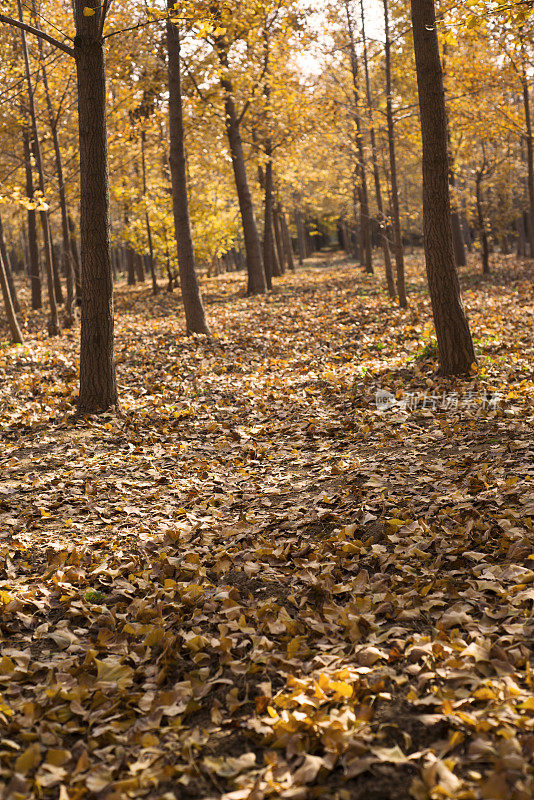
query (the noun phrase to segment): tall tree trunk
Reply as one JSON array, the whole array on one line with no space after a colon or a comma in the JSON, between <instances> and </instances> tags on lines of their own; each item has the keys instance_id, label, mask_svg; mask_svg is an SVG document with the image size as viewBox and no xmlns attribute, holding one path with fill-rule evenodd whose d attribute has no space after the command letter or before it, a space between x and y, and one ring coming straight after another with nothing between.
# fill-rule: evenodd
<instances>
[{"instance_id":1,"label":"tall tree trunk","mask_svg":"<svg viewBox=\"0 0 534 800\"><path fill-rule=\"evenodd\" d=\"M528 184L529 212L530 221L529 230L530 254L534 259L534 147L532 129L532 122L530 110L530 101L527 75L523 72L522 77L522 83L524 110L526 127L526 133L528 176L527 180Z\"/></svg>"},{"instance_id":2,"label":"tall tree trunk","mask_svg":"<svg viewBox=\"0 0 534 800\"><path fill-rule=\"evenodd\" d=\"M136 252L134 262L136 271L137 279L140 283L144 283L145 279L144 260L142 255Z\"/></svg>"},{"instance_id":3,"label":"tall tree trunk","mask_svg":"<svg viewBox=\"0 0 534 800\"><path fill-rule=\"evenodd\" d=\"M297 231L297 239L299 260L300 266L303 266L304 259L307 257L305 234L301 211L298 208L295 212L295 223Z\"/></svg>"},{"instance_id":4,"label":"tall tree trunk","mask_svg":"<svg viewBox=\"0 0 534 800\"><path fill-rule=\"evenodd\" d=\"M186 329L189 334L197 333L210 334L206 318L197 276L190 220L187 186L186 160L184 136L181 84L180 42L179 31L176 25L169 21L166 25L168 56L169 109L169 134L170 140L169 159L171 174L173 209L182 297L186 321ZM168 0L169 8L173 8L172 0Z\"/></svg>"},{"instance_id":5,"label":"tall tree trunk","mask_svg":"<svg viewBox=\"0 0 534 800\"><path fill-rule=\"evenodd\" d=\"M286 267L286 263L283 236L280 217L279 207L275 204L273 204L273 228L277 257L281 274L285 273Z\"/></svg>"},{"instance_id":6,"label":"tall tree trunk","mask_svg":"<svg viewBox=\"0 0 534 800\"><path fill-rule=\"evenodd\" d=\"M279 216L286 260L288 270L295 271L295 267L292 243L287 220L283 209L279 206Z\"/></svg>"},{"instance_id":7,"label":"tall tree trunk","mask_svg":"<svg viewBox=\"0 0 534 800\"><path fill-rule=\"evenodd\" d=\"M440 361L441 370L444 375L456 375L468 373L471 367L476 361L469 325L463 307L454 257L450 216L450 205L448 171L447 128L442 71L439 50L434 0L411 0L411 10L417 77L423 149L423 211L426 266Z\"/></svg>"},{"instance_id":8,"label":"tall tree trunk","mask_svg":"<svg viewBox=\"0 0 534 800\"><path fill-rule=\"evenodd\" d=\"M371 227L366 170L364 145L360 111L360 105L358 75L358 63L352 19L350 12L349 0L344 1L349 37L350 57L354 106L353 116L355 124L358 155L358 172L360 184L359 190L362 256L365 272L373 273L372 254Z\"/></svg>"},{"instance_id":9,"label":"tall tree trunk","mask_svg":"<svg viewBox=\"0 0 534 800\"><path fill-rule=\"evenodd\" d=\"M484 175L484 169L476 171L475 177L476 197L477 219L481 245L482 271L485 275L490 274L489 259L489 245L484 216L483 206L482 183Z\"/></svg>"},{"instance_id":10,"label":"tall tree trunk","mask_svg":"<svg viewBox=\"0 0 534 800\"><path fill-rule=\"evenodd\" d=\"M66 278L67 296L67 305L65 319L65 325L68 327L72 326L74 320L75 288L74 271L72 262L68 224L68 214L63 172L63 165L57 127L57 118L53 110L48 81L48 76L43 51L42 40L38 38L40 65L42 73L50 127L55 155L62 229L62 243L63 267ZM33 6L35 17L35 27L38 27L35 0ZM56 280L56 298L58 285Z\"/></svg>"},{"instance_id":11,"label":"tall tree trunk","mask_svg":"<svg viewBox=\"0 0 534 800\"><path fill-rule=\"evenodd\" d=\"M81 304L81 293L82 289L81 284L81 274L80 257L76 235L76 228L73 217L69 213L68 218L69 239L70 243L71 262L73 266L75 281L77 304Z\"/></svg>"},{"instance_id":12,"label":"tall tree trunk","mask_svg":"<svg viewBox=\"0 0 534 800\"><path fill-rule=\"evenodd\" d=\"M5 242L2 219L0 214L0 252L2 256L6 278L8 283L12 302L15 313L20 313L20 305L18 299L10 260Z\"/></svg>"},{"instance_id":13,"label":"tall tree trunk","mask_svg":"<svg viewBox=\"0 0 534 800\"><path fill-rule=\"evenodd\" d=\"M266 142L266 150L267 162L265 167L264 190L264 228L263 251L263 260L266 280L268 289L272 289L272 278L276 271L274 262L275 256L273 233L273 185L272 158L272 149L269 141Z\"/></svg>"},{"instance_id":14,"label":"tall tree trunk","mask_svg":"<svg viewBox=\"0 0 534 800\"><path fill-rule=\"evenodd\" d=\"M261 247L246 170L239 120L234 100L232 83L229 77L228 48L225 38L221 36L216 39L216 50L222 69L220 83L225 95L225 124L230 150L244 234L248 279L247 294L252 295L265 293L267 288L266 279L262 258Z\"/></svg>"},{"instance_id":15,"label":"tall tree trunk","mask_svg":"<svg viewBox=\"0 0 534 800\"><path fill-rule=\"evenodd\" d=\"M127 281L128 285L135 285L136 283L135 257L135 253L132 247L128 245L126 250L127 262Z\"/></svg>"},{"instance_id":16,"label":"tall tree trunk","mask_svg":"<svg viewBox=\"0 0 534 800\"><path fill-rule=\"evenodd\" d=\"M450 128L447 117L447 136L449 163L449 182L451 202L451 221L453 244L456 266L459 267L466 265L466 259L465 250L460 221L460 218L454 191L456 182L454 154L452 148L452 142ZM443 52L442 65L445 95L446 99L446 70L447 44L443 43Z\"/></svg>"},{"instance_id":17,"label":"tall tree trunk","mask_svg":"<svg viewBox=\"0 0 534 800\"><path fill-rule=\"evenodd\" d=\"M147 235L148 251L148 262L152 283L152 291L155 296L159 290L156 277L151 224L150 219L147 206L146 207L147 195L146 169L145 148L145 140L146 138L144 130L141 133L141 148L142 170L142 184L143 196L145 203L145 223Z\"/></svg>"},{"instance_id":18,"label":"tall tree trunk","mask_svg":"<svg viewBox=\"0 0 534 800\"><path fill-rule=\"evenodd\" d=\"M14 308L9 285L6 274L2 252L0 250L0 290L1 288L11 339L14 344L23 344L23 336L17 320Z\"/></svg>"},{"instance_id":19,"label":"tall tree trunk","mask_svg":"<svg viewBox=\"0 0 534 800\"><path fill-rule=\"evenodd\" d=\"M37 228L36 213L34 209L29 209L27 213L28 225L28 261L31 290L31 303L34 310L42 308L42 293L37 236ZM29 200L33 202L34 194L33 175L31 161L31 155L30 134L27 127L23 126L23 138L24 158L26 178L26 194Z\"/></svg>"},{"instance_id":20,"label":"tall tree trunk","mask_svg":"<svg viewBox=\"0 0 534 800\"><path fill-rule=\"evenodd\" d=\"M407 303L405 279L404 254L400 219L399 196L397 174L396 155L395 124L393 112L391 58L391 46L389 28L389 15L388 0L383 0L385 31L385 62L386 84L386 108L390 173L392 221L394 244L398 299L400 307L407 308Z\"/></svg>"},{"instance_id":21,"label":"tall tree trunk","mask_svg":"<svg viewBox=\"0 0 534 800\"><path fill-rule=\"evenodd\" d=\"M79 414L103 412L118 405L114 351L114 319L110 237L109 182L106 118L106 85L104 48L100 30L102 12L99 0L74 0L76 34L74 45L77 72L81 200L80 215L82 296L81 317L80 388L77 410ZM95 13L89 17L84 14L85 7L93 8Z\"/></svg>"},{"instance_id":22,"label":"tall tree trunk","mask_svg":"<svg viewBox=\"0 0 534 800\"><path fill-rule=\"evenodd\" d=\"M395 299L396 293L392 269L391 257L386 227L386 218L384 212L380 180L374 122L374 103L371 88L368 61L367 42L365 28L364 0L360 0L361 12L361 19L366 93L368 110L373 172L378 213L379 217L380 235L384 257L385 273L389 296Z\"/></svg>"},{"instance_id":23,"label":"tall tree trunk","mask_svg":"<svg viewBox=\"0 0 534 800\"><path fill-rule=\"evenodd\" d=\"M50 336L59 335L60 331L55 291L48 211L43 209L39 213L42 228L48 293L50 312L48 330ZM31 73L25 32L21 29L21 40L27 87L29 111L32 129L33 143L33 150L36 162L40 190L44 198L45 192L44 173L41 155ZM22 2L18 0L18 7L19 19L23 22Z\"/></svg>"},{"instance_id":24,"label":"tall tree trunk","mask_svg":"<svg viewBox=\"0 0 534 800\"><path fill-rule=\"evenodd\" d=\"M59 254L60 252L59 248L54 243L50 226L49 224L50 236L50 244L52 259L52 265L54 281L54 290L57 304L61 306L64 302L63 292L60 275L59 264L61 259Z\"/></svg>"}]
</instances>

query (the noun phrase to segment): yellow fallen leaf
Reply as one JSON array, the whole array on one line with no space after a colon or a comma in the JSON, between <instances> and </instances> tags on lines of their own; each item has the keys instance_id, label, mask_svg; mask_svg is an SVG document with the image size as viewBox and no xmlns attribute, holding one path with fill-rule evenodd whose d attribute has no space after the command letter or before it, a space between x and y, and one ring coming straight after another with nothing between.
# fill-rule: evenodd
<instances>
[{"instance_id":1,"label":"yellow fallen leaf","mask_svg":"<svg viewBox=\"0 0 534 800\"><path fill-rule=\"evenodd\" d=\"M25 775L31 770L36 768L39 764L41 759L40 752L40 745L36 742L28 746L28 747L25 751L18 756L15 762L15 772Z\"/></svg>"}]
</instances>

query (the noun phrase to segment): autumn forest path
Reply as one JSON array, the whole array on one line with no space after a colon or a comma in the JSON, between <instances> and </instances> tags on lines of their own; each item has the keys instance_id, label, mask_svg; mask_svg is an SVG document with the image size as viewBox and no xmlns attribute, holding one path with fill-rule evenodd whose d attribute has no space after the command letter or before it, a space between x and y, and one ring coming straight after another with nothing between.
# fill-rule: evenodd
<instances>
[{"instance_id":1,"label":"autumn forest path","mask_svg":"<svg viewBox=\"0 0 534 800\"><path fill-rule=\"evenodd\" d=\"M6 732L0 746L0 784L7 797L82 798L324 798L380 800L442 796L523 800L534 795L531 674L534 585L534 511L532 419L534 293L531 266L504 259L490 281L480 282L475 265L467 268L465 300L476 340L480 371L467 381L436 379L420 255L408 259L410 309L402 311L389 301L380 280L336 255L282 279L270 297L249 299L241 297L242 274L206 281L203 287L215 339L186 339L176 297L120 286L117 293L120 415L75 422L70 419L76 390L75 333L53 343L38 334L38 320L28 317L25 347L0 350L0 542L4 559L1 587L0 713ZM380 413L374 398L378 389L396 393L401 403ZM403 412L402 398L419 406Z\"/></svg>"}]
</instances>

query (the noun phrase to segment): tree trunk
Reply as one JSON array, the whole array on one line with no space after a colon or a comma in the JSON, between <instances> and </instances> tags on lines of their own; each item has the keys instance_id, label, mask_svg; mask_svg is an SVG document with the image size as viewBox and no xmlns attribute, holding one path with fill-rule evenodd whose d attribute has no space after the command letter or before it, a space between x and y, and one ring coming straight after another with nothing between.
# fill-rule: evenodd
<instances>
[{"instance_id":1,"label":"tree trunk","mask_svg":"<svg viewBox=\"0 0 534 800\"><path fill-rule=\"evenodd\" d=\"M74 320L75 288L74 271L72 261L68 223L68 214L63 172L62 158L57 128L57 119L53 109L49 88L46 64L43 54L42 40L38 38L40 65L45 93L50 128L52 136L55 157L62 228L63 260L63 267L66 278L67 296L67 305L65 319L65 325L68 327L72 326ZM37 28L37 17L34 0L33 5ZM56 281L56 295L58 302L62 302L57 296L58 285ZM61 291L61 283L58 287Z\"/></svg>"},{"instance_id":2,"label":"tree trunk","mask_svg":"<svg viewBox=\"0 0 534 800\"><path fill-rule=\"evenodd\" d=\"M4 269L10 292L12 302L15 313L20 313L20 305L18 299L12 271L11 264L5 242L4 236L2 219L0 214L0 253L3 259Z\"/></svg>"},{"instance_id":3,"label":"tree trunk","mask_svg":"<svg viewBox=\"0 0 534 800\"><path fill-rule=\"evenodd\" d=\"M50 308L50 314L48 326L49 336L58 336L60 332L55 290L51 247L49 221L47 210L41 210L39 214L43 233L43 244L44 248L48 295ZM44 198L45 194L44 172L42 163L32 81L25 31L21 30L21 40L27 87L29 111L32 129L33 143L33 150L35 158L39 182L39 188ZM23 20L22 2L18 0L19 20Z\"/></svg>"},{"instance_id":4,"label":"tree trunk","mask_svg":"<svg viewBox=\"0 0 534 800\"><path fill-rule=\"evenodd\" d=\"M136 252L135 257L135 267L137 279L140 283L144 283L145 279L144 260L142 255Z\"/></svg>"},{"instance_id":5,"label":"tree trunk","mask_svg":"<svg viewBox=\"0 0 534 800\"><path fill-rule=\"evenodd\" d=\"M50 224L50 220L49 220L50 241L50 245L52 260L52 266L54 282L54 290L57 304L61 306L64 302L63 292L60 275L59 264L61 260L59 254L59 248L54 243L52 236Z\"/></svg>"},{"instance_id":6,"label":"tree trunk","mask_svg":"<svg viewBox=\"0 0 534 800\"><path fill-rule=\"evenodd\" d=\"M9 285L6 274L2 252L0 250L0 286L2 293L11 339L14 344L23 344L23 339L22 334L16 316L13 304Z\"/></svg>"},{"instance_id":7,"label":"tree trunk","mask_svg":"<svg viewBox=\"0 0 534 800\"><path fill-rule=\"evenodd\" d=\"M295 266L291 238L287 221L285 214L281 206L279 209L279 216L286 260L288 270L295 271Z\"/></svg>"},{"instance_id":8,"label":"tree trunk","mask_svg":"<svg viewBox=\"0 0 534 800\"><path fill-rule=\"evenodd\" d=\"M106 118L106 84L104 48L99 28L101 11L99 0L74 0L76 35L74 44L77 72L81 200L80 215L82 296L81 315L80 389L77 414L104 412L118 405L114 352L114 320L110 238L109 181ZM86 6L95 9L93 16L84 16Z\"/></svg>"},{"instance_id":9,"label":"tree trunk","mask_svg":"<svg viewBox=\"0 0 534 800\"><path fill-rule=\"evenodd\" d=\"M141 132L141 148L142 170L142 183L143 197L145 201L145 223L147 235L148 251L148 264L152 282L152 288L153 296L157 294L159 290L156 277L154 255L153 249L152 232L148 210L146 205L147 195L146 170L145 147L145 131Z\"/></svg>"},{"instance_id":10,"label":"tree trunk","mask_svg":"<svg viewBox=\"0 0 534 800\"><path fill-rule=\"evenodd\" d=\"M81 293L82 289L81 284L81 276L80 257L76 235L76 229L74 221L70 213L68 216L68 223L70 247L71 258L74 272L76 292L77 304L81 305Z\"/></svg>"},{"instance_id":11,"label":"tree trunk","mask_svg":"<svg viewBox=\"0 0 534 800\"><path fill-rule=\"evenodd\" d=\"M411 0L411 9L423 148L423 203L424 237L427 273L439 354L441 372L445 375L458 375L467 373L476 361L469 325L463 308L453 251L448 174L447 128L443 81L436 24L434 0Z\"/></svg>"},{"instance_id":12,"label":"tree trunk","mask_svg":"<svg viewBox=\"0 0 534 800\"><path fill-rule=\"evenodd\" d=\"M247 175L240 129L240 124L235 105L231 80L227 77L229 68L226 40L222 36L217 38L216 45L217 53L222 69L220 83L225 95L225 125L230 149L244 235L248 278L247 295L264 294L267 288L266 279L262 258L261 247Z\"/></svg>"},{"instance_id":13,"label":"tree trunk","mask_svg":"<svg viewBox=\"0 0 534 800\"><path fill-rule=\"evenodd\" d=\"M386 83L386 108L390 173L392 222L395 254L398 299L400 307L407 308L407 302L405 280L404 255L400 220L399 195L398 187L396 157L395 124L393 112L392 95L391 56L391 46L389 30L389 15L388 0L383 0L385 29L385 61Z\"/></svg>"},{"instance_id":14,"label":"tree trunk","mask_svg":"<svg viewBox=\"0 0 534 800\"><path fill-rule=\"evenodd\" d=\"M29 209L27 213L28 225L28 259L29 273L31 288L31 303L34 310L42 308L42 293L37 236L37 228L36 213L34 209ZM33 202L34 194L33 177L31 161L30 133L25 125L23 128L23 136L24 158L26 177L26 194L29 200Z\"/></svg>"},{"instance_id":15,"label":"tree trunk","mask_svg":"<svg viewBox=\"0 0 534 800\"><path fill-rule=\"evenodd\" d=\"M454 252L456 267L466 266L466 259L464 243L461 228L459 214L454 194L455 184L455 164L454 155L452 149L452 143L449 124L447 118L447 136L449 163L449 182L451 202L451 221ZM445 42L443 45L443 57L442 64L444 84L445 89L445 68L447 50L447 46Z\"/></svg>"},{"instance_id":16,"label":"tree trunk","mask_svg":"<svg viewBox=\"0 0 534 800\"><path fill-rule=\"evenodd\" d=\"M273 191L272 154L270 143L267 141L266 148L267 162L265 167L264 190L264 228L263 251L263 260L266 280L268 289L272 289L272 277L276 274L275 261L275 246L273 236Z\"/></svg>"},{"instance_id":17,"label":"tree trunk","mask_svg":"<svg viewBox=\"0 0 534 800\"><path fill-rule=\"evenodd\" d=\"M306 249L305 234L302 217L300 210L295 210L295 222L297 230L297 236L298 250L299 260L300 266L303 266L304 259L307 257Z\"/></svg>"},{"instance_id":18,"label":"tree trunk","mask_svg":"<svg viewBox=\"0 0 534 800\"><path fill-rule=\"evenodd\" d=\"M483 171L480 170L476 172L475 180L476 192L476 202L478 226L481 244L482 270L485 275L490 274L489 261L489 246L483 211L482 183L483 177Z\"/></svg>"},{"instance_id":19,"label":"tree trunk","mask_svg":"<svg viewBox=\"0 0 534 800\"><path fill-rule=\"evenodd\" d=\"M210 331L205 314L197 276L190 220L188 197L181 86L180 42L179 31L176 25L168 21L166 25L168 56L169 110L169 134L170 140L169 159L171 174L173 209L182 298L188 334L201 333L209 335ZM172 0L169 0L169 8L173 8Z\"/></svg>"},{"instance_id":20,"label":"tree trunk","mask_svg":"<svg viewBox=\"0 0 534 800\"><path fill-rule=\"evenodd\" d=\"M285 273L286 267L286 261L285 256L283 234L281 226L280 213L279 207L277 205L273 205L273 226L274 238L278 261L281 274Z\"/></svg>"},{"instance_id":21,"label":"tree trunk","mask_svg":"<svg viewBox=\"0 0 534 800\"><path fill-rule=\"evenodd\" d=\"M353 27L348 0L344 0L349 38L352 87L354 102L354 110L353 115L355 124L358 156L358 172L360 184L359 189L362 260L364 268L367 273L373 273L371 232L370 231L370 215L367 182L364 146L360 112L360 106L358 76L358 64Z\"/></svg>"},{"instance_id":22,"label":"tree trunk","mask_svg":"<svg viewBox=\"0 0 534 800\"><path fill-rule=\"evenodd\" d=\"M527 77L524 73L522 76L522 83L525 119L526 125L526 135L527 153L528 175L527 181L528 185L529 209L530 225L528 226L529 232L530 256L534 259L534 147L532 129L532 123L530 109L530 103L528 81Z\"/></svg>"},{"instance_id":23,"label":"tree trunk","mask_svg":"<svg viewBox=\"0 0 534 800\"><path fill-rule=\"evenodd\" d=\"M396 295L392 269L391 257L386 227L386 220L383 205L379 171L374 121L374 106L369 73L367 42L365 28L364 1L360 0L361 12L361 19L366 93L368 110L373 172L380 231L380 240L383 248L385 273L389 296L393 299Z\"/></svg>"}]
</instances>

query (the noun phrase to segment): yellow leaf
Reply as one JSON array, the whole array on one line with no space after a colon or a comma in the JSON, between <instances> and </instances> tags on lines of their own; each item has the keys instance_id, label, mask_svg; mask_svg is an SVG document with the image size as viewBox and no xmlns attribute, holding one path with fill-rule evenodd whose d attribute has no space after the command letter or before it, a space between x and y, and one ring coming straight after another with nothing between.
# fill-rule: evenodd
<instances>
[{"instance_id":1,"label":"yellow leaf","mask_svg":"<svg viewBox=\"0 0 534 800\"><path fill-rule=\"evenodd\" d=\"M531 696L525 701L519 705L519 708L524 710L533 711L534 711L534 696Z\"/></svg>"},{"instance_id":2,"label":"yellow leaf","mask_svg":"<svg viewBox=\"0 0 534 800\"><path fill-rule=\"evenodd\" d=\"M84 7L83 11L83 15L87 17L92 16L95 14L95 9L88 7Z\"/></svg>"},{"instance_id":3,"label":"yellow leaf","mask_svg":"<svg viewBox=\"0 0 534 800\"><path fill-rule=\"evenodd\" d=\"M40 762L40 747L38 743L33 743L22 753L17 758L15 762L15 772L25 775L31 770L36 768Z\"/></svg>"},{"instance_id":4,"label":"yellow leaf","mask_svg":"<svg viewBox=\"0 0 534 800\"><path fill-rule=\"evenodd\" d=\"M110 660L106 661L95 659L95 663L97 666L97 677L99 681L112 683L116 683L119 688L124 688L132 684L132 677L133 669L116 661Z\"/></svg>"},{"instance_id":5,"label":"yellow leaf","mask_svg":"<svg viewBox=\"0 0 534 800\"><path fill-rule=\"evenodd\" d=\"M330 681L330 689L334 690L337 693L347 698L351 697L353 693L353 687L345 682L340 682Z\"/></svg>"}]
</instances>

